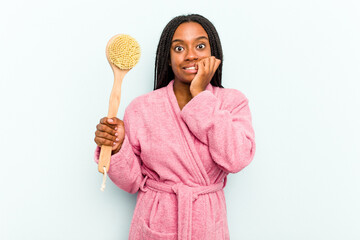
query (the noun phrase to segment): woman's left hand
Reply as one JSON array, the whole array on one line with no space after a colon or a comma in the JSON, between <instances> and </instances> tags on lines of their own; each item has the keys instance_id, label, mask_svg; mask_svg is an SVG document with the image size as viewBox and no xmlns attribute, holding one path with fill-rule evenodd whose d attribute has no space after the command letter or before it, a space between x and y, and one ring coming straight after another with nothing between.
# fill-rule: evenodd
<instances>
[{"instance_id":1,"label":"woman's left hand","mask_svg":"<svg viewBox=\"0 0 360 240\"><path fill-rule=\"evenodd\" d=\"M198 94L206 89L206 87L210 82L215 72L219 66L221 62L221 60L217 59L213 56L212 56L200 60L196 65L198 71L191 83L190 87L190 91L193 97L194 97Z\"/></svg>"}]
</instances>

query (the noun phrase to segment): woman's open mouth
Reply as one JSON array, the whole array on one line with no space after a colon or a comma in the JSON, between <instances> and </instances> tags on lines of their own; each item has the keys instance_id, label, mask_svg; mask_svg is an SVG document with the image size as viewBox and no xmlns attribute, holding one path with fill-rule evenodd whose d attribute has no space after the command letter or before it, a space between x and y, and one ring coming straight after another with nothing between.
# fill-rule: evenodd
<instances>
[{"instance_id":1,"label":"woman's open mouth","mask_svg":"<svg viewBox=\"0 0 360 240\"><path fill-rule=\"evenodd\" d=\"M192 67L185 67L183 68L186 73L191 73L189 74L197 73L197 68L196 70L195 66L190 66Z\"/></svg>"}]
</instances>

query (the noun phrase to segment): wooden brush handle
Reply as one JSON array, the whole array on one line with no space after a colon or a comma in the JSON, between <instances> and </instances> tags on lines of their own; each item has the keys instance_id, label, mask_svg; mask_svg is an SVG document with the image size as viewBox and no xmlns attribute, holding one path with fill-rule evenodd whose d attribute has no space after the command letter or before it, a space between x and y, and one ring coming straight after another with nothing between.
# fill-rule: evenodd
<instances>
[{"instance_id":1,"label":"wooden brush handle","mask_svg":"<svg viewBox=\"0 0 360 240\"><path fill-rule=\"evenodd\" d=\"M114 74L114 81L113 86L110 97L109 104L108 114L107 116L108 118L112 118L117 116L118 110L120 104L121 94L121 89L122 81L125 75L129 70L121 70L115 66L113 67L112 65L112 67ZM106 168L106 172L108 172L109 171L110 161L112 150L112 146L102 145L99 158L98 169L99 172L104 173L104 167Z\"/></svg>"}]
</instances>

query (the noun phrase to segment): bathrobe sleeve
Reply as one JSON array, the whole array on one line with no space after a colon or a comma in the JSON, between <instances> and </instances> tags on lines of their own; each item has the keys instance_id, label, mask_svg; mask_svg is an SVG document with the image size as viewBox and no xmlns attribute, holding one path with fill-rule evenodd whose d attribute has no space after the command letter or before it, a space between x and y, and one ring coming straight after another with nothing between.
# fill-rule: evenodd
<instances>
[{"instance_id":1,"label":"bathrobe sleeve","mask_svg":"<svg viewBox=\"0 0 360 240\"><path fill-rule=\"evenodd\" d=\"M253 159L255 151L255 139L250 110L248 104L248 100L243 93L235 89L226 89L228 90L222 100L218 98L211 92L207 90L201 92L188 102L183 108L180 114L190 130L200 141L208 146L210 154L213 160L222 170L228 173L235 173L240 171L248 165Z\"/></svg>"},{"instance_id":2,"label":"bathrobe sleeve","mask_svg":"<svg viewBox=\"0 0 360 240\"><path fill-rule=\"evenodd\" d=\"M129 115L131 115L130 111L126 109L124 116L125 137L122 145L120 151L112 155L108 174L109 178L120 188L132 194L137 192L139 188L140 184L143 179L143 176L141 172L141 162L139 146L136 140L136 129L133 129L129 121ZM95 152L95 162L98 163L101 148L97 145Z\"/></svg>"}]
</instances>

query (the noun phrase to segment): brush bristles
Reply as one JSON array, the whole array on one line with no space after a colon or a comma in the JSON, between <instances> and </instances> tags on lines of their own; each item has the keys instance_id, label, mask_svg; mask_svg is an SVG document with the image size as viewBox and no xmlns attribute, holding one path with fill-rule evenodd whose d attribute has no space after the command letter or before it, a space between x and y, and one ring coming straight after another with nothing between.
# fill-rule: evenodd
<instances>
[{"instance_id":1,"label":"brush bristles","mask_svg":"<svg viewBox=\"0 0 360 240\"><path fill-rule=\"evenodd\" d=\"M137 41L129 35L121 34L113 39L111 43L109 45L107 50L108 52L108 56L111 63L112 63L121 69L126 70L133 68L138 62L140 58L141 49Z\"/></svg>"}]
</instances>

